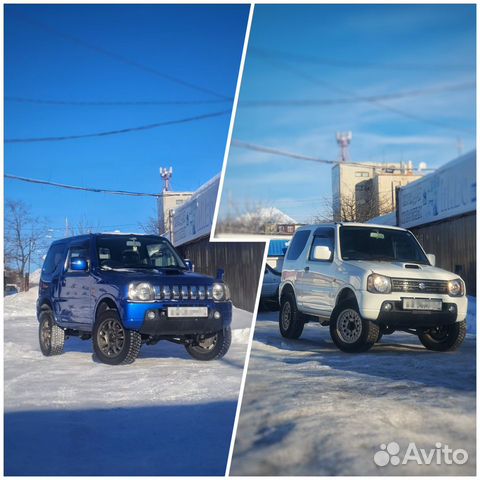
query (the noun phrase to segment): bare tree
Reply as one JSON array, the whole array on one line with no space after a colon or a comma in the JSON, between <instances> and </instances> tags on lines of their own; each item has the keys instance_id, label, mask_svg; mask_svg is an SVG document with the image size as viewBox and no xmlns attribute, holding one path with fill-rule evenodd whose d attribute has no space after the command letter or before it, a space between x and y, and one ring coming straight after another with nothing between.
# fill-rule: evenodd
<instances>
[{"instance_id":1,"label":"bare tree","mask_svg":"<svg viewBox=\"0 0 480 480\"><path fill-rule=\"evenodd\" d=\"M47 248L46 229L45 223L41 218L32 216L31 207L21 200L14 200L8 199L5 203L5 226L4 237L5 247L4 251L5 265L14 269L25 283L26 290L28 287L26 280L26 271L30 263L41 259Z\"/></svg>"},{"instance_id":2,"label":"bare tree","mask_svg":"<svg viewBox=\"0 0 480 480\"><path fill-rule=\"evenodd\" d=\"M362 193L357 192L343 193L341 200L336 209L334 200L330 197L325 197L323 201L323 210L315 215L313 218L314 223L323 223L336 221L364 223L378 216L383 215L392 211L392 206L386 194L375 195L367 191Z\"/></svg>"},{"instance_id":3,"label":"bare tree","mask_svg":"<svg viewBox=\"0 0 480 480\"><path fill-rule=\"evenodd\" d=\"M140 228L147 234L158 235L162 235L163 233L163 229L159 221L159 217L154 214L154 215L150 216L146 221L139 224Z\"/></svg>"}]
</instances>

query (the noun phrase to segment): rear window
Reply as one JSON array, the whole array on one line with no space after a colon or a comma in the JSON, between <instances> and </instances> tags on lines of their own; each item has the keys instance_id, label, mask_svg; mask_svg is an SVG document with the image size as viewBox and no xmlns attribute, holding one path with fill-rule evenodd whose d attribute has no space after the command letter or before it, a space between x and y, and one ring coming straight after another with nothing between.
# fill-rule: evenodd
<instances>
[{"instance_id":1,"label":"rear window","mask_svg":"<svg viewBox=\"0 0 480 480\"><path fill-rule=\"evenodd\" d=\"M310 230L301 230L296 233L293 238L289 247L287 255L287 260L296 260L300 255L304 249L308 239L310 235Z\"/></svg>"},{"instance_id":2,"label":"rear window","mask_svg":"<svg viewBox=\"0 0 480 480\"><path fill-rule=\"evenodd\" d=\"M63 257L63 254L65 246L64 244L55 244L50 247L43 265L42 271L45 273L53 273L61 262Z\"/></svg>"}]
</instances>

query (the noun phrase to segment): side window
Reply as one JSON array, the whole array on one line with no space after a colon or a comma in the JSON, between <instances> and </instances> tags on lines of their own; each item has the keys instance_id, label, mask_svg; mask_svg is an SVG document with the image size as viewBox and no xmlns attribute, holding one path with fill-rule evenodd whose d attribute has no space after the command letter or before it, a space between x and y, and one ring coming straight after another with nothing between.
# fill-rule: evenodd
<instances>
[{"instance_id":1,"label":"side window","mask_svg":"<svg viewBox=\"0 0 480 480\"><path fill-rule=\"evenodd\" d=\"M69 249L67 257L66 271L71 272L78 273L71 270L70 267L70 262L71 260L79 257L83 258L87 260L88 264L90 264L89 245L89 241L76 245L72 245Z\"/></svg>"},{"instance_id":2,"label":"side window","mask_svg":"<svg viewBox=\"0 0 480 480\"><path fill-rule=\"evenodd\" d=\"M313 254L315 247L320 246L324 246L329 248L332 253L332 255L329 260L322 260L325 261L331 262L333 257L334 247L334 242L333 231L328 231L320 232L316 231L311 246L309 254L309 261L322 261L314 259Z\"/></svg>"},{"instance_id":3,"label":"side window","mask_svg":"<svg viewBox=\"0 0 480 480\"><path fill-rule=\"evenodd\" d=\"M64 244L57 244L52 246L51 246L48 252L42 268L43 272L50 274L54 272L62 261L63 254L65 246Z\"/></svg>"},{"instance_id":4,"label":"side window","mask_svg":"<svg viewBox=\"0 0 480 480\"><path fill-rule=\"evenodd\" d=\"M300 255L304 249L305 246L310 235L310 230L301 230L296 233L293 238L289 247L287 255L287 260L297 260Z\"/></svg>"}]
</instances>

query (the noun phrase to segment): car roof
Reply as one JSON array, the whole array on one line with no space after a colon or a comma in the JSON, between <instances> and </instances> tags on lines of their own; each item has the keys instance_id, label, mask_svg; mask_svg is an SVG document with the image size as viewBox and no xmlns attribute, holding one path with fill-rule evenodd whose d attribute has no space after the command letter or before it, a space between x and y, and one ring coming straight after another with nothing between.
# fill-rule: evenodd
<instances>
[{"instance_id":1,"label":"car roof","mask_svg":"<svg viewBox=\"0 0 480 480\"><path fill-rule=\"evenodd\" d=\"M131 235L147 237L156 237L165 238L160 235L156 234L149 234L133 232L97 232L93 233L78 235L56 240L52 242L52 245L56 244L65 243L70 243L74 241L81 240L86 240L92 237L105 236L105 235L110 236L119 236L123 235L127 236Z\"/></svg>"},{"instance_id":2,"label":"car roof","mask_svg":"<svg viewBox=\"0 0 480 480\"><path fill-rule=\"evenodd\" d=\"M306 230L311 230L315 228L320 228L324 227L329 228L334 228L338 225L343 226L362 227L369 228L375 228L390 229L394 230L407 231L404 228L395 226L376 224L371 223L349 222L336 222L334 223L322 223L306 225L299 228L297 231Z\"/></svg>"}]
</instances>

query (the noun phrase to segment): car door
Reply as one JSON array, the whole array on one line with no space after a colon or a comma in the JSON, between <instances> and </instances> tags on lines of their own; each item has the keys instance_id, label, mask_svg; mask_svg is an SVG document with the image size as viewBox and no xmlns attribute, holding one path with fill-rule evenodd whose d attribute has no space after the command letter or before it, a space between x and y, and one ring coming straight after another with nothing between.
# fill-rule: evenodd
<instances>
[{"instance_id":1,"label":"car door","mask_svg":"<svg viewBox=\"0 0 480 480\"><path fill-rule=\"evenodd\" d=\"M61 310L60 314L61 322L66 325L85 324L91 324L92 314L91 290L93 280L90 274L91 263L90 260L90 240L82 240L84 241L72 242L69 246L60 282L60 288ZM88 267L87 271L75 271L70 268L71 260L76 258L83 258L87 260Z\"/></svg>"},{"instance_id":2,"label":"car door","mask_svg":"<svg viewBox=\"0 0 480 480\"><path fill-rule=\"evenodd\" d=\"M304 310L310 313L320 315L329 315L331 308L331 300L333 291L335 288L335 278L336 266L333 261L334 255L334 229L331 227L319 227L313 233L307 253L303 277L303 304ZM327 247L331 252L330 258L325 260L319 260L314 258L314 248L317 247Z\"/></svg>"}]
</instances>

